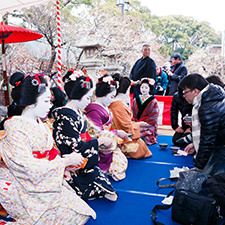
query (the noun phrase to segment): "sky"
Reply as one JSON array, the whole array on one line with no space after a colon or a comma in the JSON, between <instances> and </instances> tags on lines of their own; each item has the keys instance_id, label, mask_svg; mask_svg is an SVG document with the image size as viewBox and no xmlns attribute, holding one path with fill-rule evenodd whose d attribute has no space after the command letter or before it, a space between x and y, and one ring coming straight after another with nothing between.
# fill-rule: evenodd
<instances>
[{"instance_id":1,"label":"sky","mask_svg":"<svg viewBox=\"0 0 225 225\"><path fill-rule=\"evenodd\" d=\"M205 21L209 22L212 27L217 31L221 31L225 30L225 11L223 6L224 2L223 0L167 0L140 0L140 1L143 6L147 6L151 11L153 15L161 16L172 15L177 15L190 16L200 21Z\"/></svg>"}]
</instances>

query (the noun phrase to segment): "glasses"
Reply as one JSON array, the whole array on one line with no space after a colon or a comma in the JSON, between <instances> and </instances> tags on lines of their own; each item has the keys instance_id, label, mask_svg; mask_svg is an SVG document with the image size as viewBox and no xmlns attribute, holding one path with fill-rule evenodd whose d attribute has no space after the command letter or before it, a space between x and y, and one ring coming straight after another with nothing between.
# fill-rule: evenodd
<instances>
[{"instance_id":1,"label":"glasses","mask_svg":"<svg viewBox=\"0 0 225 225\"><path fill-rule=\"evenodd\" d=\"M185 90L187 91L183 91L183 95L185 95L193 90Z\"/></svg>"}]
</instances>

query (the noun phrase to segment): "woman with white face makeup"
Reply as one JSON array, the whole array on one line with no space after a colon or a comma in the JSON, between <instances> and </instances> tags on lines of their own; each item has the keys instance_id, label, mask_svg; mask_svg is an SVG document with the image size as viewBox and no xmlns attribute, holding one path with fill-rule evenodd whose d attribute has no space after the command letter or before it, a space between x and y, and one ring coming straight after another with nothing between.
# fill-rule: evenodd
<instances>
[{"instance_id":1,"label":"woman with white face makeup","mask_svg":"<svg viewBox=\"0 0 225 225\"><path fill-rule=\"evenodd\" d=\"M63 107L53 110L53 116L55 120L53 124L53 136L58 147L62 155L74 153L79 153L88 160L86 166L78 171L70 170L68 177L66 179L72 188L76 191L78 195L85 199L101 198L103 197L113 201L117 201L117 195L108 179L98 167L98 146L104 144L105 140L104 138L94 139L88 141L84 141L80 138L87 132L87 122L84 116L83 112L86 106L90 103L93 92L92 87L93 87L93 83L90 77L86 76L82 71L77 71L69 70L64 77L64 81L65 83L64 88L68 98L68 103Z\"/></svg>"},{"instance_id":2,"label":"woman with white face makeup","mask_svg":"<svg viewBox=\"0 0 225 225\"><path fill-rule=\"evenodd\" d=\"M155 80L148 78L142 78L141 82L140 83L140 94L134 99L132 107L133 115L133 117L136 122L140 122L140 130L142 139L144 140L147 145L151 145L157 143L157 126L158 126L157 122L159 114L159 109L157 101L154 96L153 93Z\"/></svg>"},{"instance_id":3,"label":"woman with white face makeup","mask_svg":"<svg viewBox=\"0 0 225 225\"><path fill-rule=\"evenodd\" d=\"M128 139L128 136L126 132L122 130L111 130L112 120L112 116L108 108L108 106L112 103L115 98L116 94L116 83L111 76L105 75L98 79L95 91L96 101L89 104L85 109L85 113L87 117L94 125L96 131L96 135L102 135L110 138L110 142L105 146L99 147L99 157L100 155L99 166L103 172L110 174L114 180L121 180L125 178L126 174L125 174L127 167L128 163L127 159L118 146L117 141L117 136L123 139Z\"/></svg>"},{"instance_id":4,"label":"woman with white face makeup","mask_svg":"<svg viewBox=\"0 0 225 225\"><path fill-rule=\"evenodd\" d=\"M38 74L32 76L21 74L13 74L10 79L10 83L14 86L12 90L12 98L16 105L21 107L23 115L10 117L4 124L6 135L2 142L1 154L4 163L1 163L0 170L0 180L2 185L0 189L0 202L9 215L14 218L17 224L47 224L49 225L62 224L66 225L71 224L77 224L82 225L86 223L90 217L96 218L95 213L68 185L64 180L64 172L66 167L71 166L78 166L82 163L83 158L80 154L74 153L61 158L58 151L53 146L53 142L52 135L39 118L45 118L47 115L51 106L51 93L44 78Z\"/></svg>"}]
</instances>

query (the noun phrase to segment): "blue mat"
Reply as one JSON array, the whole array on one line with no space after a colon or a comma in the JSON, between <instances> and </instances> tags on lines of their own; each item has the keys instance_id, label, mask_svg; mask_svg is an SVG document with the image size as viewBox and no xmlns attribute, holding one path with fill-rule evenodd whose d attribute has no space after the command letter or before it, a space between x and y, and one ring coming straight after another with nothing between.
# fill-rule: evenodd
<instances>
[{"instance_id":1,"label":"blue mat","mask_svg":"<svg viewBox=\"0 0 225 225\"><path fill-rule=\"evenodd\" d=\"M119 192L119 200L114 203L110 203L106 200L101 199L87 202L93 208L94 208L97 213L97 220L90 220L87 225L152 225L151 216L151 209L163 199L162 197L155 197L146 195L131 193L123 192ZM179 225L170 219L171 215L171 210L166 210L168 211L159 212L158 217L160 218L160 222L162 222L166 225Z\"/></svg>"},{"instance_id":2,"label":"blue mat","mask_svg":"<svg viewBox=\"0 0 225 225\"><path fill-rule=\"evenodd\" d=\"M123 181L117 182L112 181L113 185L117 191L119 196L117 202L110 202L104 199L99 199L87 202L97 213L97 219L88 221L88 225L150 225L152 224L150 216L151 210L155 205L160 203L165 196L169 193L171 189L158 189L155 182L162 177L169 177L169 170L175 167L180 167L184 166L193 167L192 156L184 157L177 157L173 155L169 147L165 150L161 150L157 144L149 147L154 155L151 158L139 160L129 159L126 177ZM166 225L178 225L171 220L171 213L169 209L158 213L158 219ZM163 142L172 145L170 136L159 136L158 139L159 143Z\"/></svg>"},{"instance_id":3,"label":"blue mat","mask_svg":"<svg viewBox=\"0 0 225 225\"><path fill-rule=\"evenodd\" d=\"M158 144L153 145L149 147L153 154L151 158L145 159L147 161L156 162L157 164L161 162L170 164L174 166L192 166L193 164L192 156L183 157L179 156L174 156L171 150L170 151L170 146L173 146L171 137L169 136L158 136L158 143L167 143L170 145L164 150L160 150L160 148Z\"/></svg>"}]
</instances>

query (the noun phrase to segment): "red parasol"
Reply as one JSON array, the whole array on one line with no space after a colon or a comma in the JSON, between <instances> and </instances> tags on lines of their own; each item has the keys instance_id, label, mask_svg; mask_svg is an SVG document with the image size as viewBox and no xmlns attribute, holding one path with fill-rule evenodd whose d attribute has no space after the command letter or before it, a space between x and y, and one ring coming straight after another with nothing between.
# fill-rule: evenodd
<instances>
[{"instance_id":1,"label":"red parasol","mask_svg":"<svg viewBox=\"0 0 225 225\"><path fill-rule=\"evenodd\" d=\"M42 37L43 37L43 35L28 29L20 27L15 26L7 25L2 22L0 24L0 44L2 44L2 60L3 70L3 74L4 86L3 84L4 89L5 105L9 105L9 101L8 82L8 78L6 73L6 69L5 50L5 43L14 43L31 41L36 40Z\"/></svg>"}]
</instances>

